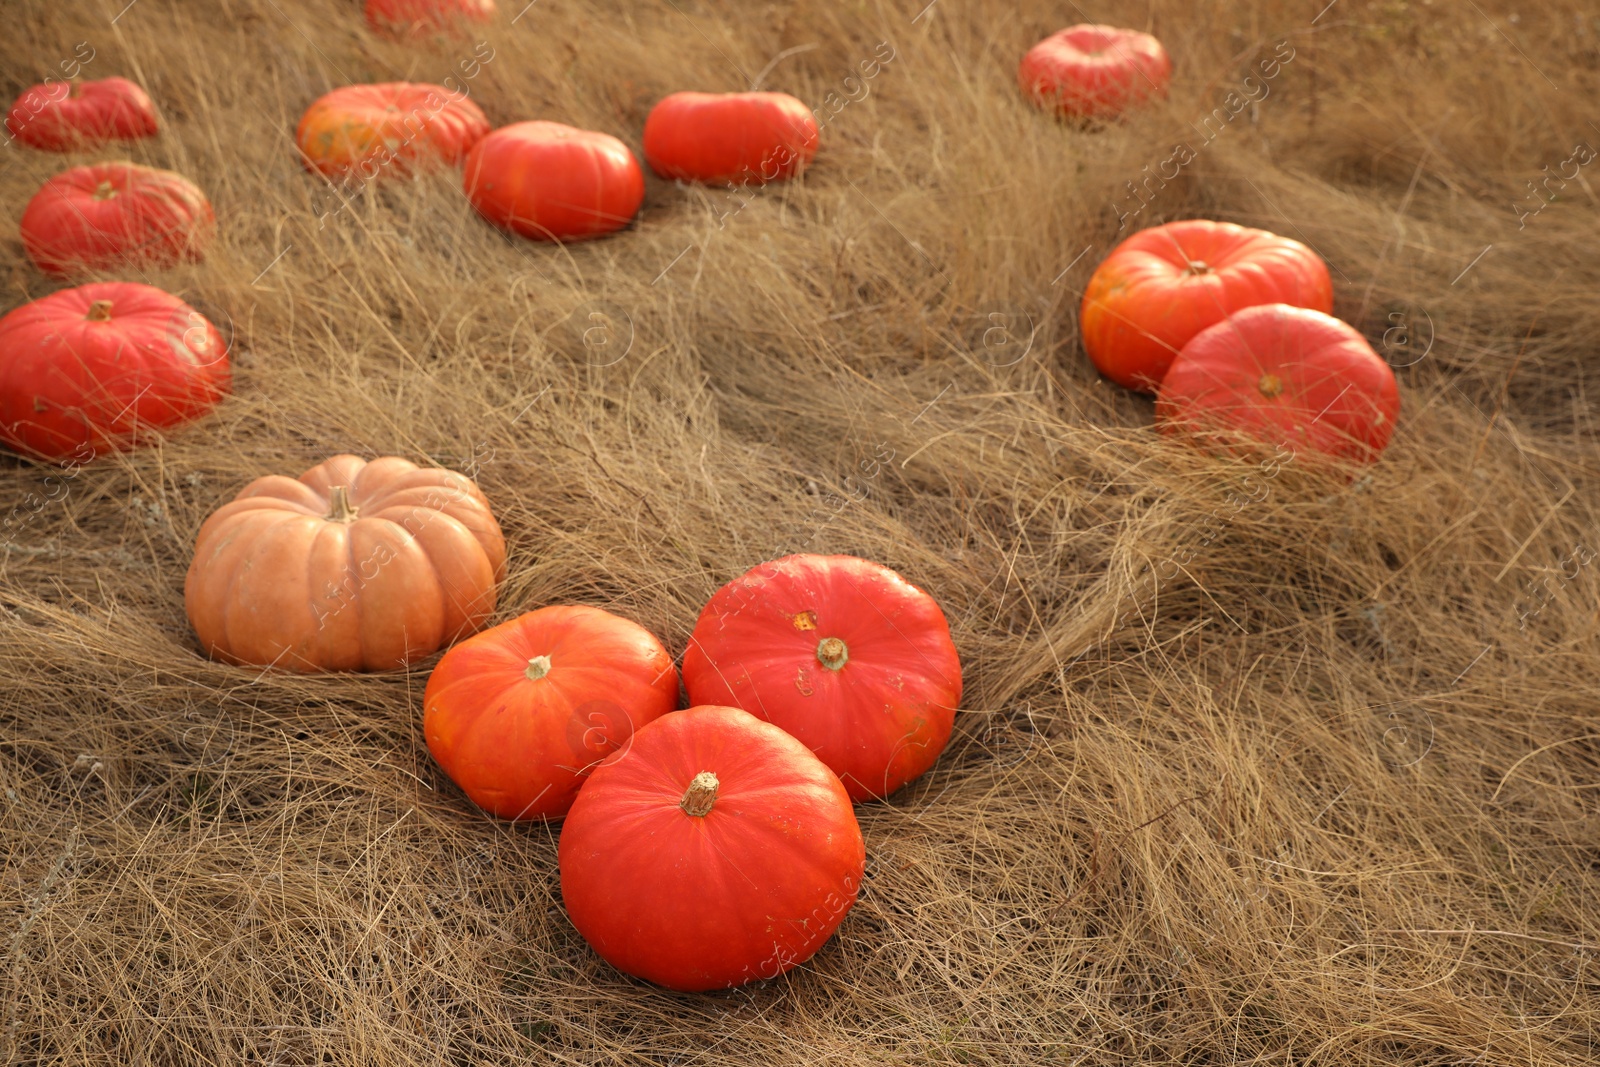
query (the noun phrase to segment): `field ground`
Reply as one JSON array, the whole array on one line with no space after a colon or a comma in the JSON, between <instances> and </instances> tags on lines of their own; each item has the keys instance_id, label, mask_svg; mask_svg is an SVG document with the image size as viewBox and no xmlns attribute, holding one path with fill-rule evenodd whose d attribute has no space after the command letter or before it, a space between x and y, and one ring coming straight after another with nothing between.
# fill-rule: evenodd
<instances>
[{"instance_id":1,"label":"field ground","mask_svg":"<svg viewBox=\"0 0 1600 1067\"><path fill-rule=\"evenodd\" d=\"M7 100L90 44L83 77L130 76L158 101L162 135L109 153L60 158L12 146L0 153L6 309L59 287L27 264L15 221L37 184L66 165L119 155L189 174L214 200L222 233L208 262L150 278L202 308L232 333L236 391L216 415L146 450L88 465L0 554L0 1044L17 1064L1079 1064L1580 1065L1600 1060L1600 603L1597 387L1600 173L1582 170L1549 202L1528 190L1600 137L1600 6L1573 0L1244 0L833 2L502 3L480 40L407 46L374 39L353 0L20 0L0 49ZM720 584L783 550L843 552L883 561L934 594L949 616L969 684L955 739L933 772L887 801L859 807L870 858L865 893L831 944L787 978L715 996L671 995L618 975L590 953L561 912L552 828L482 818L428 759L419 696L431 661L389 676L297 677L206 662L184 620L181 585L199 523L255 475L298 472L338 452L400 455L473 472L495 506L512 550L500 617L552 602L593 603L640 621L680 656L699 608ZM1248 462L1210 460L1151 431L1151 403L1098 379L1077 345L1076 295L1119 233L1195 215L1258 225L1309 242L1333 265L1338 310L1397 365L1405 403L1395 443L1366 478L1339 482L1291 464L1239 507ZM638 224L606 240L562 248L505 239L473 216L454 173L374 183L340 206L298 167L290 136L306 104L348 81L459 79L496 125L540 116L613 132L637 149L647 108L669 90L743 88L762 82L831 110L817 164L799 183L733 196L651 179ZM1018 99L1014 65L1034 40L1077 20L1151 28L1177 59L1171 100L1108 130L1059 126ZM0 506L41 492L47 466L0 461ZM1182 143L1196 158L1142 200L1128 192ZM1293 55L1270 82L1243 82L1283 41Z\"/></svg>"}]
</instances>

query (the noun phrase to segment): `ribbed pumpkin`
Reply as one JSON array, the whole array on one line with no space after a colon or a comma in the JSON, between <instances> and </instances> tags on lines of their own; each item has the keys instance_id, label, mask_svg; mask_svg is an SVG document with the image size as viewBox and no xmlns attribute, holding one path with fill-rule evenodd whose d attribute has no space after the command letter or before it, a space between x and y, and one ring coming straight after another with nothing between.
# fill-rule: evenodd
<instances>
[{"instance_id":1,"label":"ribbed pumpkin","mask_svg":"<svg viewBox=\"0 0 1600 1067\"><path fill-rule=\"evenodd\" d=\"M370 461L339 454L295 479L277 475L258 478L203 523L184 588L187 614L206 652L223 661L304 671L383 670L404 666L482 627L495 609L497 584L505 572L505 543L485 497L471 479L450 470L423 468L396 456Z\"/></svg>"},{"instance_id":2,"label":"ribbed pumpkin","mask_svg":"<svg viewBox=\"0 0 1600 1067\"><path fill-rule=\"evenodd\" d=\"M17 141L40 150L62 152L89 149L109 141L139 139L157 134L157 120L152 100L137 84L119 76L99 80L35 85L24 91L13 105L6 119L7 129Z\"/></svg>"},{"instance_id":3,"label":"ribbed pumpkin","mask_svg":"<svg viewBox=\"0 0 1600 1067\"><path fill-rule=\"evenodd\" d=\"M1147 33L1105 25L1081 24L1059 31L1030 48L1019 65L1018 80L1025 95L1039 107L1064 116L1088 119L1110 119L1149 99L1165 96L1173 68L1169 56L1158 40Z\"/></svg>"},{"instance_id":4,"label":"ribbed pumpkin","mask_svg":"<svg viewBox=\"0 0 1600 1067\"><path fill-rule=\"evenodd\" d=\"M124 161L77 167L50 178L27 204L20 222L21 237L29 257L45 273L60 277L80 272L108 270L124 266L159 270L168 269L182 262L199 262L215 233L215 218L209 201L198 187L181 175Z\"/></svg>"},{"instance_id":5,"label":"ribbed pumpkin","mask_svg":"<svg viewBox=\"0 0 1600 1067\"><path fill-rule=\"evenodd\" d=\"M649 165L661 177L706 182L758 183L788 178L804 169L816 155L819 133L815 117L805 103L790 94L774 92L719 93L678 92L661 99L650 112L643 131L643 149Z\"/></svg>"},{"instance_id":6,"label":"ribbed pumpkin","mask_svg":"<svg viewBox=\"0 0 1600 1067\"><path fill-rule=\"evenodd\" d=\"M437 85L397 82L345 86L323 95L306 110L297 127L296 140L306 166L330 177L369 180L380 174L404 176L419 170L458 163L489 130L489 123L478 105Z\"/></svg>"},{"instance_id":7,"label":"ribbed pumpkin","mask_svg":"<svg viewBox=\"0 0 1600 1067\"><path fill-rule=\"evenodd\" d=\"M394 38L414 38L437 34L460 36L472 25L488 23L497 9L494 0L365 0L365 18L374 31Z\"/></svg>"},{"instance_id":8,"label":"ribbed pumpkin","mask_svg":"<svg viewBox=\"0 0 1600 1067\"><path fill-rule=\"evenodd\" d=\"M464 165L464 189L470 201L483 217L506 231L537 240L563 241L580 240L613 232L629 224L644 199L644 176L636 159L622 141L608 134L541 120L521 122L494 130L473 148Z\"/></svg>"}]
</instances>

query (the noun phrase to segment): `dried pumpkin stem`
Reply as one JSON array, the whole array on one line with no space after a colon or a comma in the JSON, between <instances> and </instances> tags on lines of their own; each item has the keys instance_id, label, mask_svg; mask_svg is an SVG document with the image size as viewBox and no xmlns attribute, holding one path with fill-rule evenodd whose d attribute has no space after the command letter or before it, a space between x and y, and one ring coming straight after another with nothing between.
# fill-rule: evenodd
<instances>
[{"instance_id":1,"label":"dried pumpkin stem","mask_svg":"<svg viewBox=\"0 0 1600 1067\"><path fill-rule=\"evenodd\" d=\"M1264 398L1275 398L1283 392L1283 381L1275 374L1267 373L1262 376L1258 383L1258 390Z\"/></svg>"},{"instance_id":2,"label":"dried pumpkin stem","mask_svg":"<svg viewBox=\"0 0 1600 1067\"><path fill-rule=\"evenodd\" d=\"M93 198L98 201L103 201L117 196L117 191L111 182L107 180L99 183L93 194Z\"/></svg>"},{"instance_id":3,"label":"dried pumpkin stem","mask_svg":"<svg viewBox=\"0 0 1600 1067\"><path fill-rule=\"evenodd\" d=\"M1210 268L1208 264L1203 261L1194 260L1188 262L1188 269L1190 273L1197 275L1204 275L1210 273Z\"/></svg>"},{"instance_id":4,"label":"dried pumpkin stem","mask_svg":"<svg viewBox=\"0 0 1600 1067\"><path fill-rule=\"evenodd\" d=\"M347 486L336 486L331 488L331 511L324 517L329 521L348 523L354 520L359 514L358 509L352 506L349 500Z\"/></svg>"},{"instance_id":5,"label":"dried pumpkin stem","mask_svg":"<svg viewBox=\"0 0 1600 1067\"><path fill-rule=\"evenodd\" d=\"M102 322L110 320L113 304L108 300L96 300L91 305L86 315L88 321Z\"/></svg>"},{"instance_id":6,"label":"dried pumpkin stem","mask_svg":"<svg viewBox=\"0 0 1600 1067\"><path fill-rule=\"evenodd\" d=\"M541 655L529 659L528 664L524 672L525 676L528 680L535 681L542 679L551 670L551 659L547 656Z\"/></svg>"},{"instance_id":7,"label":"dried pumpkin stem","mask_svg":"<svg viewBox=\"0 0 1600 1067\"><path fill-rule=\"evenodd\" d=\"M680 801L679 806L688 815L699 818L704 817L712 810L717 796L719 781L714 772L704 771L695 775Z\"/></svg>"},{"instance_id":8,"label":"dried pumpkin stem","mask_svg":"<svg viewBox=\"0 0 1600 1067\"><path fill-rule=\"evenodd\" d=\"M819 643L816 654L819 661L822 665L831 670L840 670L845 665L849 658L848 647L841 639L834 637L824 639Z\"/></svg>"}]
</instances>

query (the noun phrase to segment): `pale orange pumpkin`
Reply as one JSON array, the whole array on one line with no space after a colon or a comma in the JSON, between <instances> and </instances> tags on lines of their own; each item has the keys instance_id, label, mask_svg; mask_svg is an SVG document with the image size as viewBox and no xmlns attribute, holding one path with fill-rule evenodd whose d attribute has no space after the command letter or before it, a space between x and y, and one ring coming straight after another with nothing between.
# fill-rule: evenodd
<instances>
[{"instance_id":1,"label":"pale orange pumpkin","mask_svg":"<svg viewBox=\"0 0 1600 1067\"><path fill-rule=\"evenodd\" d=\"M455 471L420 467L396 456L369 461L340 454L294 479L276 474L257 479L202 524L184 589L187 615L207 653L223 661L304 671L391 669L405 665L483 627L495 609L497 583L505 576L505 542L485 496L471 480Z\"/></svg>"}]
</instances>

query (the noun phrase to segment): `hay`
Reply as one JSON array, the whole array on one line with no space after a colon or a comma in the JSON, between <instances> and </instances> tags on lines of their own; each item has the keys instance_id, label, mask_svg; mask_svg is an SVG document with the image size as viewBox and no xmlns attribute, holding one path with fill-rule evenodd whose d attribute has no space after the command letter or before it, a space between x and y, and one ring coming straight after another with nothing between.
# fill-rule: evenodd
<instances>
[{"instance_id":1,"label":"hay","mask_svg":"<svg viewBox=\"0 0 1600 1067\"><path fill-rule=\"evenodd\" d=\"M411 47L373 41L354 2L262 0L63 4L27 0L1 49L7 98L92 43L84 77L135 76L163 109L160 138L92 156L54 157L11 146L0 163L10 226L39 182L67 164L118 155L187 173L212 196L223 228L210 262L149 279L203 306L233 333L237 393L215 417L148 450L84 467L0 552L1 1043L15 1064L787 1063L1593 1064L1600 1017L1600 730L1597 726L1597 526L1595 173L1519 224L1511 201L1599 133L1586 118L1600 85L1600 23L1587 3L1441 4L1159 0L1134 12L1090 4L1087 18L1149 26L1178 58L1172 100L1110 130L1065 129L1022 106L1012 79L1022 50L1076 15L1071 5L777 3L566 4L503 2L491 58L462 82L474 43ZM200 659L182 612L181 583L200 521L256 475L298 472L337 451L392 453L475 472L510 540L502 617L551 602L591 603L639 620L680 654L699 608L718 585L782 550L850 552L885 562L936 595L950 617L970 688L954 741L933 772L889 801L860 807L871 871L859 905L815 961L783 979L716 996L671 995L610 972L580 941L559 907L553 827L501 824L478 815L428 758L419 727L425 673L307 678L230 668ZM1117 233L1117 199L1182 140L1197 153L1129 225L1206 214L1307 239L1336 267L1337 311L1391 353L1403 382L1403 424L1382 464L1350 485L1289 465L1248 506L1234 506L1251 462L1206 460L1150 431L1150 403L1097 380L1076 346L1075 296ZM651 180L644 213L630 233L566 249L508 241L474 219L452 174L368 186L337 212L292 154L293 123L310 100L346 81L458 78L497 123L544 116L637 138L650 103L674 88L737 89L787 49L763 82L812 102L846 98L805 181L732 197ZM1296 57L1209 145L1195 129L1282 39ZM13 227L7 236L8 306L54 289L26 263ZM5 459L0 502L43 493L48 467ZM883 40L895 54L863 88L843 84Z\"/></svg>"}]
</instances>

